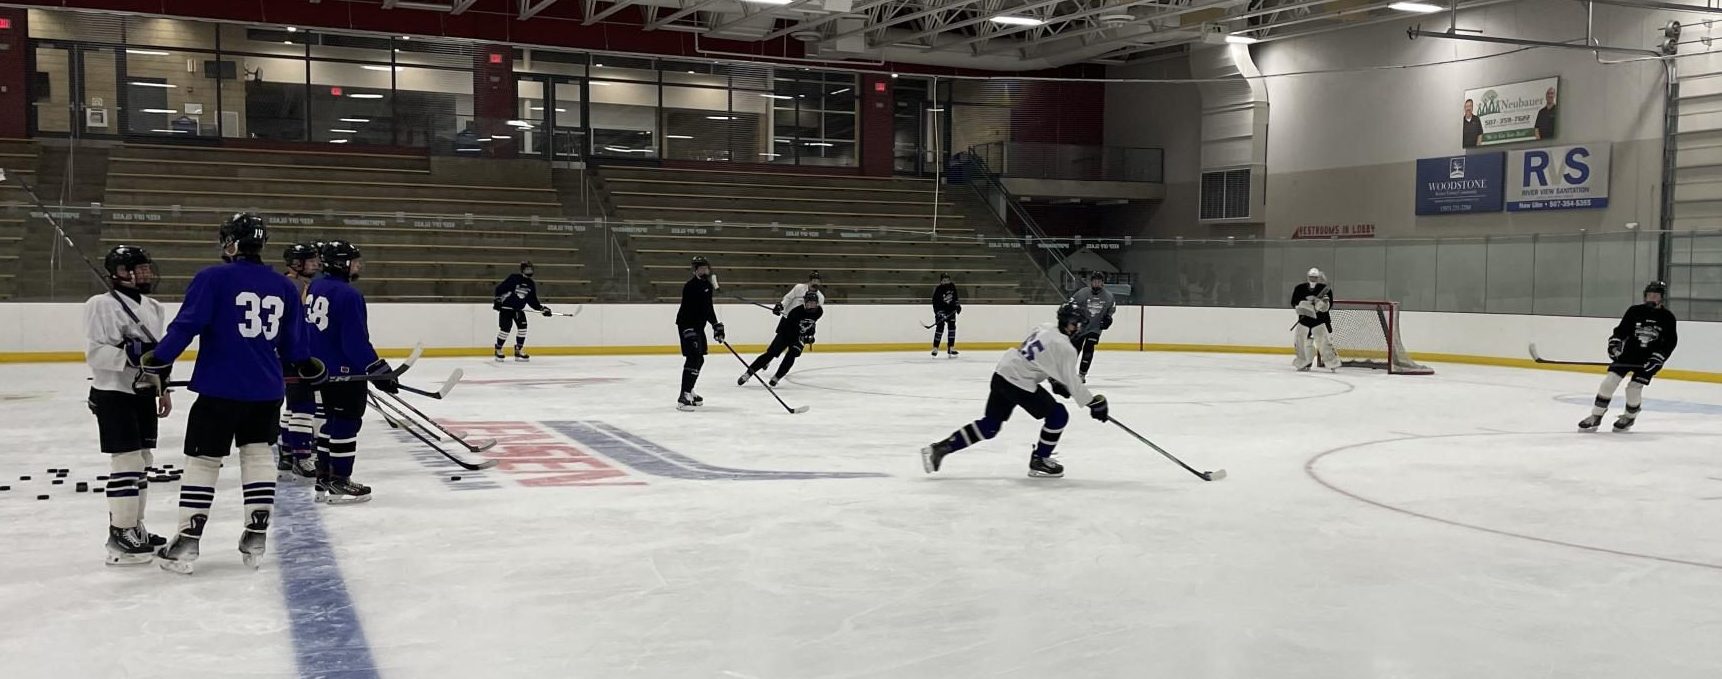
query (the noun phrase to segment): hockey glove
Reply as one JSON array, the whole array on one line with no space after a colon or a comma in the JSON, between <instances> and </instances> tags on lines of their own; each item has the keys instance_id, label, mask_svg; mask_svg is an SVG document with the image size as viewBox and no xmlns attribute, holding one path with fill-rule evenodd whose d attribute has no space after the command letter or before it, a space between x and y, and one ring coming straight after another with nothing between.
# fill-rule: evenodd
<instances>
[{"instance_id":1,"label":"hockey glove","mask_svg":"<svg viewBox=\"0 0 1722 679\"><path fill-rule=\"evenodd\" d=\"M1110 314L1102 318L1101 323L1101 330L1107 330L1112 326L1113 322L1113 318Z\"/></svg>"},{"instance_id":2,"label":"hockey glove","mask_svg":"<svg viewBox=\"0 0 1722 679\"><path fill-rule=\"evenodd\" d=\"M1608 343L1607 353L1611 360L1619 357L1624 352L1624 340L1617 338L1611 338Z\"/></svg>"},{"instance_id":3,"label":"hockey glove","mask_svg":"<svg viewBox=\"0 0 1722 679\"><path fill-rule=\"evenodd\" d=\"M1060 382L1056 380L1050 380L1050 385L1053 393L1058 396L1066 398L1070 398L1072 395L1068 388Z\"/></svg>"},{"instance_id":4,"label":"hockey glove","mask_svg":"<svg viewBox=\"0 0 1722 679\"><path fill-rule=\"evenodd\" d=\"M962 312L962 308L961 304L954 305L953 311L955 314L959 314Z\"/></svg>"},{"instance_id":5,"label":"hockey glove","mask_svg":"<svg viewBox=\"0 0 1722 679\"><path fill-rule=\"evenodd\" d=\"M815 342L815 337L810 334L808 335L804 335L800 337L800 343L804 346L812 346Z\"/></svg>"},{"instance_id":6,"label":"hockey glove","mask_svg":"<svg viewBox=\"0 0 1722 679\"><path fill-rule=\"evenodd\" d=\"M1653 376L1661 370L1666 359L1663 355L1654 353L1644 362L1642 367L1637 373L1647 376Z\"/></svg>"},{"instance_id":7,"label":"hockey glove","mask_svg":"<svg viewBox=\"0 0 1722 679\"><path fill-rule=\"evenodd\" d=\"M780 316L783 314L784 308L781 303L774 303L771 312L775 315Z\"/></svg>"},{"instance_id":8,"label":"hockey glove","mask_svg":"<svg viewBox=\"0 0 1722 679\"><path fill-rule=\"evenodd\" d=\"M397 394L399 390L399 382L391 377L382 379L373 380L372 385L389 394ZM391 366L383 359L379 359L367 366L366 372L370 375L387 375L393 372Z\"/></svg>"},{"instance_id":9,"label":"hockey glove","mask_svg":"<svg viewBox=\"0 0 1722 679\"><path fill-rule=\"evenodd\" d=\"M136 366L142 373L158 377L167 374L171 368L171 363L165 363L156 358L153 349L148 349L141 354L137 359Z\"/></svg>"},{"instance_id":10,"label":"hockey glove","mask_svg":"<svg viewBox=\"0 0 1722 679\"><path fill-rule=\"evenodd\" d=\"M712 325L714 340L721 344L725 343L726 337L724 324L720 322Z\"/></svg>"},{"instance_id":11,"label":"hockey glove","mask_svg":"<svg viewBox=\"0 0 1722 679\"><path fill-rule=\"evenodd\" d=\"M1104 396L1096 395L1092 401L1087 406L1089 410L1091 417L1101 422L1106 422L1110 419L1107 402Z\"/></svg>"},{"instance_id":12,"label":"hockey glove","mask_svg":"<svg viewBox=\"0 0 1722 679\"><path fill-rule=\"evenodd\" d=\"M294 375L298 378L301 385L315 386L325 383L328 375L325 364L314 356L303 361L296 363L291 366Z\"/></svg>"},{"instance_id":13,"label":"hockey glove","mask_svg":"<svg viewBox=\"0 0 1722 679\"><path fill-rule=\"evenodd\" d=\"M127 339L119 346L125 353L128 367L135 368L140 368L143 355L154 349L154 344L145 342L137 339Z\"/></svg>"},{"instance_id":14,"label":"hockey glove","mask_svg":"<svg viewBox=\"0 0 1722 679\"><path fill-rule=\"evenodd\" d=\"M1301 302L1295 307L1297 312L1301 316L1310 318L1314 318L1318 315L1312 303L1306 300L1305 302Z\"/></svg>"},{"instance_id":15,"label":"hockey glove","mask_svg":"<svg viewBox=\"0 0 1722 679\"><path fill-rule=\"evenodd\" d=\"M541 314L546 317L551 317L553 314L552 309L546 306L540 309Z\"/></svg>"}]
</instances>

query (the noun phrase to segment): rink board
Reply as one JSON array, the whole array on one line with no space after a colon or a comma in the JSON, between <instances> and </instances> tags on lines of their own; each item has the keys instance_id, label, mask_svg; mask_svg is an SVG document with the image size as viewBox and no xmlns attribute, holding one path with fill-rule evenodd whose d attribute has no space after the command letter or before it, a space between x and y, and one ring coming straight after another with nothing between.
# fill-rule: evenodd
<instances>
[{"instance_id":1,"label":"rink board","mask_svg":"<svg viewBox=\"0 0 1722 679\"><path fill-rule=\"evenodd\" d=\"M1527 356L1526 345L1535 342L1545 357L1563 360L1604 360L1606 340L1616 321L1608 318L1421 312L1401 312L1403 342L1415 360L1561 369L1575 368L1534 364ZM1227 353L1290 353L1290 311L1275 309L1207 307L1131 307L1120 307L1101 347L1108 350L1185 351ZM531 352L545 356L676 354L679 350L674 323L675 305L587 304L578 318L531 317ZM372 341L389 355L404 355L407 348L422 342L432 358L489 355L496 333L496 312L483 305L419 304L372 304L370 310ZM821 323L814 352L914 351L930 344L930 312L916 305L830 305ZM0 362L81 361L82 304L0 304ZM959 349L992 350L1015 345L1032 326L1052 318L1054 305L970 305L958 319ZM1722 383L1722 355L1692 349L1722 344L1722 323L1682 322L1682 343L1662 377ZM749 305L718 305L730 339L738 351L759 351L768 343L778 318Z\"/></svg>"}]
</instances>

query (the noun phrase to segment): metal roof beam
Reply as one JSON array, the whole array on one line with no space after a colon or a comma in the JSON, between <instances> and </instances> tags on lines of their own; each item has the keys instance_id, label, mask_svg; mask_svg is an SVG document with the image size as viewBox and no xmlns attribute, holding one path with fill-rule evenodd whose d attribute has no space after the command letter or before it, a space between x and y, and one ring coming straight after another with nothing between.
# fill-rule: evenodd
<instances>
[{"instance_id":1,"label":"metal roof beam","mask_svg":"<svg viewBox=\"0 0 1722 679\"><path fill-rule=\"evenodd\" d=\"M635 4L635 0L622 0L611 4L611 6L602 11L594 13L589 12L587 17L581 24L589 26ZM595 8L595 1L592 6Z\"/></svg>"},{"instance_id":2,"label":"metal roof beam","mask_svg":"<svg viewBox=\"0 0 1722 679\"><path fill-rule=\"evenodd\" d=\"M823 17L802 22L790 27L769 33L761 38L761 42L771 40L802 31L814 29L841 18L855 16L865 17L865 12L898 1L896 0L874 0L853 8L849 13L836 13Z\"/></svg>"},{"instance_id":3,"label":"metal roof beam","mask_svg":"<svg viewBox=\"0 0 1722 679\"><path fill-rule=\"evenodd\" d=\"M990 21L993 17L1009 14L1015 15L1061 4L1066 0L1050 0L1016 7L1008 9L999 9L996 13L990 12L978 17L926 30L903 38L895 39L894 42L910 42L926 37ZM1013 30L1026 30L1034 26L1012 26ZM1000 31L985 37L991 37L1013 31Z\"/></svg>"},{"instance_id":4,"label":"metal roof beam","mask_svg":"<svg viewBox=\"0 0 1722 679\"><path fill-rule=\"evenodd\" d=\"M699 0L690 5L685 5L669 15L649 21L641 30L650 31L659 29L671 23L705 8L723 1L724 0Z\"/></svg>"},{"instance_id":5,"label":"metal roof beam","mask_svg":"<svg viewBox=\"0 0 1722 679\"><path fill-rule=\"evenodd\" d=\"M518 15L519 20L527 20L555 4L559 0L542 0L535 4L530 0L520 0L520 9Z\"/></svg>"},{"instance_id":6,"label":"metal roof beam","mask_svg":"<svg viewBox=\"0 0 1722 679\"><path fill-rule=\"evenodd\" d=\"M861 28L848 31L832 36L829 40L834 40L849 36L887 28L897 24L933 15L939 12L951 10L980 2L983 0L951 0L951 1L936 7L892 18L883 22L869 24Z\"/></svg>"}]
</instances>

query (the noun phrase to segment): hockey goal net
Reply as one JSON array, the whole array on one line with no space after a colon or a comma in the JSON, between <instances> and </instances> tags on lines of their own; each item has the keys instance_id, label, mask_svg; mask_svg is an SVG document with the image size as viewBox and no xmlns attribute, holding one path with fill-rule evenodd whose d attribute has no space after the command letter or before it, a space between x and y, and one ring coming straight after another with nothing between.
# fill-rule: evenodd
<instances>
[{"instance_id":1,"label":"hockey goal net","mask_svg":"<svg viewBox=\"0 0 1722 679\"><path fill-rule=\"evenodd\" d=\"M1330 309L1333 325L1330 340L1339 358L1342 367L1384 369L1393 374L1433 374L1433 370L1412 360L1404 345L1400 326L1398 302L1377 300L1335 300Z\"/></svg>"}]
</instances>

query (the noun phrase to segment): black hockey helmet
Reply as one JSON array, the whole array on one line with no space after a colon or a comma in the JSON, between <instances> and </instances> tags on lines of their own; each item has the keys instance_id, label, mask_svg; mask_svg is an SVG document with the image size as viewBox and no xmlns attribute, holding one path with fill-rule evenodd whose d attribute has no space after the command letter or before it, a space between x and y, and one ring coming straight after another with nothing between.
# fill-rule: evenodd
<instances>
[{"instance_id":1,"label":"black hockey helmet","mask_svg":"<svg viewBox=\"0 0 1722 679\"><path fill-rule=\"evenodd\" d=\"M818 281L822 282L822 276L819 271L815 270L810 273L808 277L808 281Z\"/></svg>"},{"instance_id":2,"label":"black hockey helmet","mask_svg":"<svg viewBox=\"0 0 1722 679\"><path fill-rule=\"evenodd\" d=\"M708 267L710 266L710 262L704 256L694 256L691 261L690 269L697 269L703 266Z\"/></svg>"},{"instance_id":3,"label":"black hockey helmet","mask_svg":"<svg viewBox=\"0 0 1722 679\"><path fill-rule=\"evenodd\" d=\"M344 240L332 240L322 243L319 254L325 271L346 277L350 279L356 278L351 270L351 265L354 260L362 259L362 253L358 247Z\"/></svg>"},{"instance_id":4,"label":"black hockey helmet","mask_svg":"<svg viewBox=\"0 0 1722 679\"><path fill-rule=\"evenodd\" d=\"M531 261L528 260L520 261L519 268L520 273L529 278L533 277L535 273L535 269Z\"/></svg>"},{"instance_id":5,"label":"black hockey helmet","mask_svg":"<svg viewBox=\"0 0 1722 679\"><path fill-rule=\"evenodd\" d=\"M939 280L942 282L948 282L952 280L951 274L947 273L941 273L939 276Z\"/></svg>"},{"instance_id":6,"label":"black hockey helmet","mask_svg":"<svg viewBox=\"0 0 1722 679\"><path fill-rule=\"evenodd\" d=\"M313 245L304 243L293 243L285 248L283 252L283 258L286 264L291 267L314 257L320 257L319 248Z\"/></svg>"},{"instance_id":7,"label":"black hockey helmet","mask_svg":"<svg viewBox=\"0 0 1722 679\"><path fill-rule=\"evenodd\" d=\"M1651 293L1657 293L1660 297L1659 306L1666 303L1666 300L1668 287L1666 283L1662 281L1652 281L1646 285L1641 296L1647 296Z\"/></svg>"},{"instance_id":8,"label":"black hockey helmet","mask_svg":"<svg viewBox=\"0 0 1722 679\"><path fill-rule=\"evenodd\" d=\"M130 281L136 289L145 294L149 293L157 279L153 259L143 247L122 244L114 247L104 256L103 264L110 277L116 284L123 281ZM128 271L127 276L121 277L118 272L122 267ZM139 271L140 267L149 267L143 271Z\"/></svg>"},{"instance_id":9,"label":"black hockey helmet","mask_svg":"<svg viewBox=\"0 0 1722 679\"><path fill-rule=\"evenodd\" d=\"M806 302L812 302L816 303L820 302L820 294L814 290L810 289L804 294L803 301Z\"/></svg>"},{"instance_id":10,"label":"black hockey helmet","mask_svg":"<svg viewBox=\"0 0 1722 679\"><path fill-rule=\"evenodd\" d=\"M1104 282L1105 280L1105 273L1099 270L1095 270L1090 273L1089 277L1088 277L1091 282L1096 280Z\"/></svg>"},{"instance_id":11,"label":"black hockey helmet","mask_svg":"<svg viewBox=\"0 0 1722 679\"><path fill-rule=\"evenodd\" d=\"M1058 329L1063 333L1068 325L1075 324L1079 328L1088 322L1088 314L1079 304L1068 302L1059 307L1057 314Z\"/></svg>"},{"instance_id":12,"label":"black hockey helmet","mask_svg":"<svg viewBox=\"0 0 1722 679\"><path fill-rule=\"evenodd\" d=\"M234 253L257 257L268 240L267 224L258 214L248 212L235 214L220 226L219 241L225 256L230 245L234 248Z\"/></svg>"}]
</instances>

